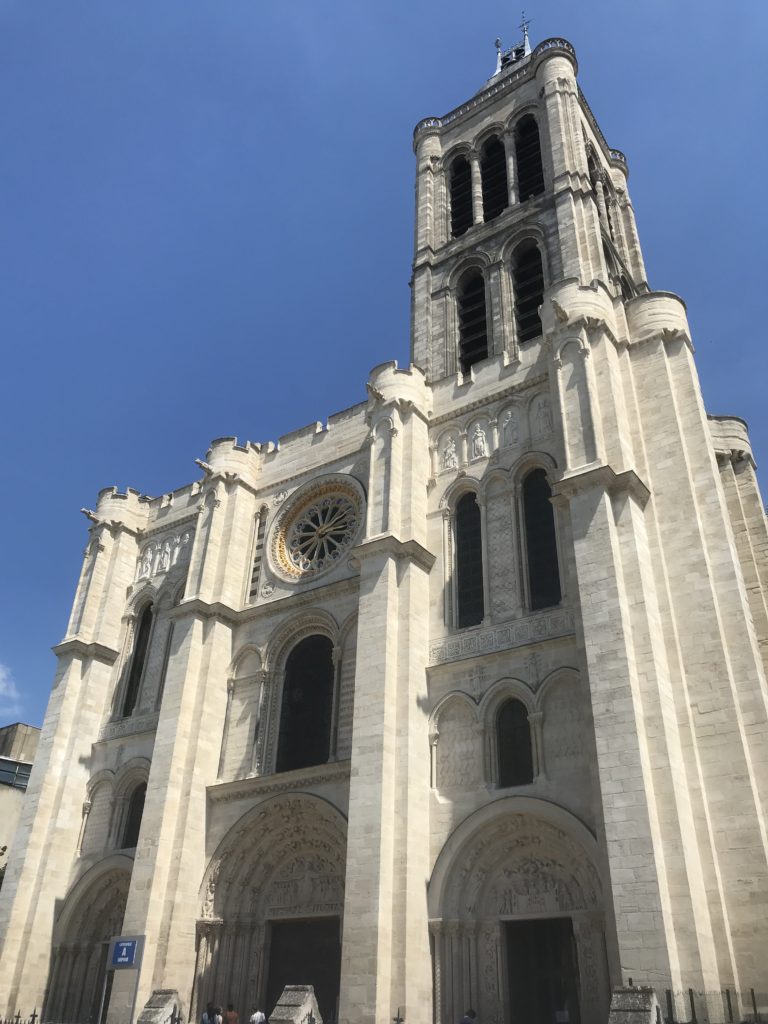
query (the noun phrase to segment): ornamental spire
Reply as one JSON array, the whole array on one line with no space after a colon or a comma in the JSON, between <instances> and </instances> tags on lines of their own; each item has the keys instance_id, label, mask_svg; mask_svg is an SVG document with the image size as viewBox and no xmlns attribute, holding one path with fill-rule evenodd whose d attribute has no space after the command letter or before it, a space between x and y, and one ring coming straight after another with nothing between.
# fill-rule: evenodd
<instances>
[{"instance_id":1,"label":"ornamental spire","mask_svg":"<svg viewBox=\"0 0 768 1024\"><path fill-rule=\"evenodd\" d=\"M521 24L517 27L522 31L523 37L523 44L524 56L530 55L531 49L528 32L528 28L531 23L531 19L526 19L525 12L523 9Z\"/></svg>"}]
</instances>

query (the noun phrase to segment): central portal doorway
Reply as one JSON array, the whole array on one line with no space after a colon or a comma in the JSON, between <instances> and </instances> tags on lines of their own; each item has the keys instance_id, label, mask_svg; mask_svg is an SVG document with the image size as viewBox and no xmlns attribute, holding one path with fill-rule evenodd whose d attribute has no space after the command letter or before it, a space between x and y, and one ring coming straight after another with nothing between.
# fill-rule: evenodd
<instances>
[{"instance_id":1,"label":"central portal doorway","mask_svg":"<svg viewBox=\"0 0 768 1024\"><path fill-rule=\"evenodd\" d=\"M580 1024L580 999L578 965L571 917L506 922L507 969L509 985L510 1024Z\"/></svg>"},{"instance_id":2,"label":"central portal doorway","mask_svg":"<svg viewBox=\"0 0 768 1024\"><path fill-rule=\"evenodd\" d=\"M313 985L319 1008L324 1024L332 1024L337 1018L337 1007L340 984L341 952L340 919L335 917L302 920L270 922L269 964L266 1005L267 1016L270 1016L286 985Z\"/></svg>"}]
</instances>

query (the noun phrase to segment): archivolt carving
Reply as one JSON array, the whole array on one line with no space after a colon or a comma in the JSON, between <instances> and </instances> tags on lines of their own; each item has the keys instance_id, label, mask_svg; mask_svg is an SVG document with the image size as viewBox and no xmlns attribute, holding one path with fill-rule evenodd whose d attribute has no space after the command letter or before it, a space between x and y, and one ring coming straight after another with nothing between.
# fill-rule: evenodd
<instances>
[{"instance_id":1,"label":"archivolt carving","mask_svg":"<svg viewBox=\"0 0 768 1024\"><path fill-rule=\"evenodd\" d=\"M601 904L601 887L596 869L585 849L568 832L554 824L527 814L515 813L501 815L494 821L478 830L464 845L449 870L443 886L442 906L437 910L443 919L492 921L501 916L562 913L597 909Z\"/></svg>"},{"instance_id":2,"label":"archivolt carving","mask_svg":"<svg viewBox=\"0 0 768 1024\"><path fill-rule=\"evenodd\" d=\"M341 814L324 800L304 795L270 799L245 815L230 833L214 856L203 883L201 917L209 919L267 920L282 916L292 917L317 914L340 914L342 910L346 859L346 824Z\"/></svg>"}]
</instances>

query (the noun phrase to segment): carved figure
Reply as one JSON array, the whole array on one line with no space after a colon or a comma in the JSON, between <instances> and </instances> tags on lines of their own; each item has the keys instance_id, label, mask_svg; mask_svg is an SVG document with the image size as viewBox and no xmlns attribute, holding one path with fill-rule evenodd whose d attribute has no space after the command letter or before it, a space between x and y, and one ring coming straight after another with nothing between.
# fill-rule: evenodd
<instances>
[{"instance_id":1,"label":"carved figure","mask_svg":"<svg viewBox=\"0 0 768 1024\"><path fill-rule=\"evenodd\" d=\"M442 468L445 470L458 469L458 458L457 454L456 441L454 437L450 436L447 441L442 454Z\"/></svg>"},{"instance_id":2,"label":"carved figure","mask_svg":"<svg viewBox=\"0 0 768 1024\"><path fill-rule=\"evenodd\" d=\"M510 446L517 443L519 439L518 423L517 418L512 410L508 410L503 418L501 426L501 443L503 447Z\"/></svg>"},{"instance_id":3,"label":"carved figure","mask_svg":"<svg viewBox=\"0 0 768 1024\"><path fill-rule=\"evenodd\" d=\"M151 575L154 551L154 550L152 545L148 545L141 558L139 579Z\"/></svg>"},{"instance_id":4,"label":"carved figure","mask_svg":"<svg viewBox=\"0 0 768 1024\"><path fill-rule=\"evenodd\" d=\"M475 425L472 437L472 458L477 459L487 457L487 444L485 432L479 423Z\"/></svg>"},{"instance_id":5,"label":"carved figure","mask_svg":"<svg viewBox=\"0 0 768 1024\"><path fill-rule=\"evenodd\" d=\"M159 563L159 572L165 572L170 568L171 560L171 545L169 540L166 540L162 547Z\"/></svg>"},{"instance_id":6,"label":"carved figure","mask_svg":"<svg viewBox=\"0 0 768 1024\"><path fill-rule=\"evenodd\" d=\"M538 402L535 417L535 422L537 434L541 436L549 433L552 428L552 419L551 408L549 399L545 397L541 397Z\"/></svg>"}]
</instances>

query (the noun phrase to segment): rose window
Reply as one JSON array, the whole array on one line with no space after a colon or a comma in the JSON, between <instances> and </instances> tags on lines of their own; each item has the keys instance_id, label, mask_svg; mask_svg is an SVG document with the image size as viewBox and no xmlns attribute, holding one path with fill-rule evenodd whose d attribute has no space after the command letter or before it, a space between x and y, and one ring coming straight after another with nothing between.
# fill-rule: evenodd
<instances>
[{"instance_id":1,"label":"rose window","mask_svg":"<svg viewBox=\"0 0 768 1024\"><path fill-rule=\"evenodd\" d=\"M342 553L352 542L357 531L357 511L352 502L345 495L333 495L311 504L290 527L286 540L287 555L293 565L302 572L317 571L338 560Z\"/></svg>"},{"instance_id":2,"label":"rose window","mask_svg":"<svg viewBox=\"0 0 768 1024\"><path fill-rule=\"evenodd\" d=\"M362 520L362 491L356 483L349 483L349 478L326 478L326 484L311 489L288 507L281 518L273 536L272 557L274 567L286 580L297 580L329 570L340 563L346 553L356 541Z\"/></svg>"}]
</instances>

